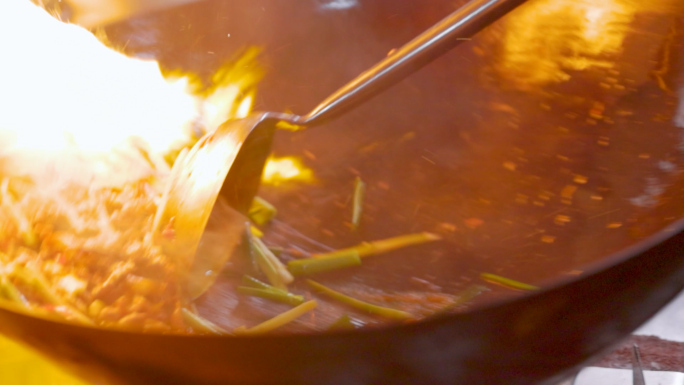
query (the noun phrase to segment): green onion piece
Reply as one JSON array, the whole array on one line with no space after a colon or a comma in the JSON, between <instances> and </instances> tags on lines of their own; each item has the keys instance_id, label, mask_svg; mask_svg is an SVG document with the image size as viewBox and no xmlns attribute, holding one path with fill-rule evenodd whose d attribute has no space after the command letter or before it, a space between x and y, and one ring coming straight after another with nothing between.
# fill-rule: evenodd
<instances>
[{"instance_id":1,"label":"green onion piece","mask_svg":"<svg viewBox=\"0 0 684 385\"><path fill-rule=\"evenodd\" d=\"M61 306L67 310L69 314L79 321L86 324L93 324L92 320L73 306L69 304L66 300L54 293L45 277L39 272L23 266L15 265L14 269L11 274L33 289L37 293L47 302L55 306Z\"/></svg>"},{"instance_id":2,"label":"green onion piece","mask_svg":"<svg viewBox=\"0 0 684 385\"><path fill-rule=\"evenodd\" d=\"M347 330L356 329L357 327L354 323L352 318L348 315L344 314L337 320L333 323L332 323L328 329L330 331Z\"/></svg>"},{"instance_id":3,"label":"green onion piece","mask_svg":"<svg viewBox=\"0 0 684 385\"><path fill-rule=\"evenodd\" d=\"M352 210L352 228L355 229L359 227L361 219L363 208L363 204L365 196L366 185L365 184L360 177L356 177L354 185L353 205Z\"/></svg>"},{"instance_id":4,"label":"green onion piece","mask_svg":"<svg viewBox=\"0 0 684 385\"><path fill-rule=\"evenodd\" d=\"M250 225L250 230L255 237L262 238L264 235L264 233L258 228L252 225Z\"/></svg>"},{"instance_id":5,"label":"green onion piece","mask_svg":"<svg viewBox=\"0 0 684 385\"><path fill-rule=\"evenodd\" d=\"M294 279L286 267L267 247L259 238L248 234L251 240L250 247L259 269L265 274L271 284L277 288L287 291L287 284L291 283Z\"/></svg>"},{"instance_id":6,"label":"green onion piece","mask_svg":"<svg viewBox=\"0 0 684 385\"><path fill-rule=\"evenodd\" d=\"M270 221L275 217L277 213L277 209L271 204L259 196L255 197L249 210L248 211L248 216L252 222L260 226L264 225Z\"/></svg>"},{"instance_id":7,"label":"green onion piece","mask_svg":"<svg viewBox=\"0 0 684 385\"><path fill-rule=\"evenodd\" d=\"M361 260L357 251L353 249L350 253L343 255L321 258L312 258L293 260L288 262L287 266L289 271L295 276L304 276L353 266L357 266L361 264Z\"/></svg>"},{"instance_id":8,"label":"green onion piece","mask_svg":"<svg viewBox=\"0 0 684 385\"><path fill-rule=\"evenodd\" d=\"M489 290L487 287L479 285L471 285L461 292L451 305L452 306L459 306L470 301L484 292Z\"/></svg>"},{"instance_id":9,"label":"green onion piece","mask_svg":"<svg viewBox=\"0 0 684 385\"><path fill-rule=\"evenodd\" d=\"M245 237L247 241L249 250L248 255L249 261L253 272L259 272L259 266L257 262L257 256L256 258L257 252L256 247L253 240L255 237L252 231L253 227L249 222L245 222Z\"/></svg>"},{"instance_id":10,"label":"green onion piece","mask_svg":"<svg viewBox=\"0 0 684 385\"><path fill-rule=\"evenodd\" d=\"M39 273L32 270L32 269L17 265L15 265L14 270L10 273L18 279L36 291L47 302L54 305L61 305L65 303L60 297L53 293L44 277Z\"/></svg>"},{"instance_id":11,"label":"green onion piece","mask_svg":"<svg viewBox=\"0 0 684 385\"><path fill-rule=\"evenodd\" d=\"M4 276L0 278L0 292L2 295L13 303L20 305L23 308L30 308L30 304L21 292L17 288L8 278Z\"/></svg>"},{"instance_id":12,"label":"green onion piece","mask_svg":"<svg viewBox=\"0 0 684 385\"><path fill-rule=\"evenodd\" d=\"M341 302L358 309L369 313L379 315L390 318L403 320L415 318L414 316L407 312L375 305L353 298L329 288L312 280L307 280L307 282L313 289Z\"/></svg>"},{"instance_id":13,"label":"green onion piece","mask_svg":"<svg viewBox=\"0 0 684 385\"><path fill-rule=\"evenodd\" d=\"M284 303L295 306L302 304L304 301L304 297L300 295L296 295L291 293L285 292L279 289L274 288L272 289L266 289L256 288L244 286L239 286L237 289L238 292L243 294L248 295L264 298Z\"/></svg>"},{"instance_id":14,"label":"green onion piece","mask_svg":"<svg viewBox=\"0 0 684 385\"><path fill-rule=\"evenodd\" d=\"M12 216L20 232L23 242L28 246L34 246L37 242L37 237L32 227L31 223L24 213L20 210L18 205L9 191L9 178L4 178L0 186L0 191L1 205L5 208L7 213Z\"/></svg>"},{"instance_id":15,"label":"green onion piece","mask_svg":"<svg viewBox=\"0 0 684 385\"><path fill-rule=\"evenodd\" d=\"M379 254L414 245L440 240L441 237L432 233L425 232L421 233L416 233L370 242L365 242L359 245L350 248L342 249L326 253L313 255L314 258L325 258L348 254L352 251L356 251L360 257Z\"/></svg>"},{"instance_id":16,"label":"green onion piece","mask_svg":"<svg viewBox=\"0 0 684 385\"><path fill-rule=\"evenodd\" d=\"M242 282L244 286L240 286L244 289L237 288L244 292L245 294L259 296L272 299L294 305L298 305L304 302L304 298L302 296L289 293L284 290L276 288L248 275L244 275L242 278ZM247 289L257 289L258 291L245 290ZM270 293L263 293L268 292Z\"/></svg>"},{"instance_id":17,"label":"green onion piece","mask_svg":"<svg viewBox=\"0 0 684 385\"><path fill-rule=\"evenodd\" d=\"M305 302L298 306L278 315L271 319L249 329L243 326L234 330L235 334L244 335L249 335L265 333L273 330L291 322L317 307L317 303L314 299L309 301Z\"/></svg>"},{"instance_id":18,"label":"green onion piece","mask_svg":"<svg viewBox=\"0 0 684 385\"><path fill-rule=\"evenodd\" d=\"M482 280L492 283L498 284L512 289L533 291L539 289L539 287L517 281L489 273L481 273L480 276Z\"/></svg>"},{"instance_id":19,"label":"green onion piece","mask_svg":"<svg viewBox=\"0 0 684 385\"><path fill-rule=\"evenodd\" d=\"M181 310L184 321L196 332L202 332L211 334L222 335L230 334L225 330L216 325L210 321L189 310L183 307Z\"/></svg>"},{"instance_id":20,"label":"green onion piece","mask_svg":"<svg viewBox=\"0 0 684 385\"><path fill-rule=\"evenodd\" d=\"M458 295L453 302L440 309L437 313L441 312L448 311L456 307L466 303L470 301L484 292L490 289L486 287L481 285L471 285L458 294Z\"/></svg>"},{"instance_id":21,"label":"green onion piece","mask_svg":"<svg viewBox=\"0 0 684 385\"><path fill-rule=\"evenodd\" d=\"M252 287L260 289L271 290L278 290L284 293L288 293L284 290L278 289L259 280L251 276L247 275L243 275L242 280L242 284L246 286Z\"/></svg>"}]
</instances>

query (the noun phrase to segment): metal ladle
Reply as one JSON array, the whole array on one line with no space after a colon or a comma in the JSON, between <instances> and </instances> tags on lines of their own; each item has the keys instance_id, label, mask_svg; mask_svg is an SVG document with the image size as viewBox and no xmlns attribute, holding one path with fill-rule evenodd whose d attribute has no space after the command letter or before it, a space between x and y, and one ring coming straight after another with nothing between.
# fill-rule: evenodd
<instances>
[{"instance_id":1,"label":"metal ladle","mask_svg":"<svg viewBox=\"0 0 684 385\"><path fill-rule=\"evenodd\" d=\"M335 92L306 115L265 112L254 113L243 119L229 121L200 139L189 152L180 156L175 162L163 201L155 218L154 237L165 253L177 262L180 270L187 273L185 284L188 295L194 298L200 295L210 286L234 249L241 241L245 219L242 213L247 211L258 188L266 159L270 151L276 123L283 122L298 126L312 126L319 125L350 110L413 73L511 11L527 0L472 0L400 48L393 51L384 59Z\"/></svg>"}]
</instances>

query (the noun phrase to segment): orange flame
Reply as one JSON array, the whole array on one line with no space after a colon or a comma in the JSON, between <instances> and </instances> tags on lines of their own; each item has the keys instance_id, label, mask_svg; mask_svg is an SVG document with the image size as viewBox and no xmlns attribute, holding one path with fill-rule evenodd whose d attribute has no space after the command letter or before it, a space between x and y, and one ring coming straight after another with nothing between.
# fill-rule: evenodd
<instances>
[{"instance_id":1,"label":"orange flame","mask_svg":"<svg viewBox=\"0 0 684 385\"><path fill-rule=\"evenodd\" d=\"M0 36L4 53L0 71L0 105L4 106L0 119L0 157L5 164L2 170L42 179L46 177L45 162L39 167L39 160L49 158L53 169L55 158L62 165L77 168L70 177L89 184L95 177L117 174L137 179L142 171L130 165L131 153L141 150L158 165L164 162L160 159L167 151L192 143L194 127L200 126L209 132L226 119L245 116L251 109L253 96L250 92L261 74L244 72L244 66L233 66L219 70L236 72L222 77L228 81L217 87L211 95L200 97L192 94L193 77L179 74L170 79L164 77L156 61L135 59L107 47L88 31L78 26L62 23L27 0L1 0L0 12L8 17L0 26ZM252 49L243 60L253 60L256 52Z\"/></svg>"}]
</instances>

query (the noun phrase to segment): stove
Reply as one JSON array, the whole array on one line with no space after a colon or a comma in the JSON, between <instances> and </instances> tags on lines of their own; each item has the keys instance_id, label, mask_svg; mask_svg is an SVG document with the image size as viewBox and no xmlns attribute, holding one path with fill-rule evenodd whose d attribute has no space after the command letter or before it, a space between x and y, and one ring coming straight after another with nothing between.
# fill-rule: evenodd
<instances>
[{"instance_id":1,"label":"stove","mask_svg":"<svg viewBox=\"0 0 684 385\"><path fill-rule=\"evenodd\" d=\"M648 322L635 332L633 336L610 354L595 362L594 366L585 367L573 378L558 385L627 385L632 383L632 371L626 355L632 343L636 343L641 351L642 361L646 385L684 385L684 292Z\"/></svg>"}]
</instances>

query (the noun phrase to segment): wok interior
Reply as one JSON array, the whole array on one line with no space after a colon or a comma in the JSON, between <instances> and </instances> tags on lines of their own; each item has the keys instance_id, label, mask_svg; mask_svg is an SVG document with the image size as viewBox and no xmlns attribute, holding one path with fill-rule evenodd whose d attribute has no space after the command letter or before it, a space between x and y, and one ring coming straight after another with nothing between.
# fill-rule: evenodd
<instances>
[{"instance_id":1,"label":"wok interior","mask_svg":"<svg viewBox=\"0 0 684 385\"><path fill-rule=\"evenodd\" d=\"M681 129L677 126L681 67L681 10L674 2L662 1L646 6L623 1L607 1L593 5L607 11L585 13L587 21L614 13L626 14L597 34L624 34L620 50L591 53L572 43L583 30L563 19L569 7L589 7L589 1L554 1L556 13L524 30L514 29L525 23L526 9L549 5L550 1L535 1L363 107L323 128L293 133L278 132L274 149L277 155L302 155L317 177L317 184L264 185L259 193L279 208L278 222L267 230L267 242L303 245L311 239L334 248L411 232L432 231L444 236L444 242L366 260L362 269L324 277L328 281L398 292L416 290L410 277L425 279L448 293L457 293L486 271L540 286L573 279L596 266L614 264L608 255L662 230L681 217ZM427 4L387 0L298 2L297 6L275 0L214 1L210 0L107 27L108 38L134 53L157 58L168 68L182 67L208 75L227 58L236 56L247 45L262 45L266 77L259 87L258 110L303 112L388 52L452 11L454 5L444 0ZM241 346L242 339L199 339L117 333L52 323L49 332L39 320L1 317L2 329L75 367L140 383L158 381L165 383L225 383L226 377L241 383L275 378L291 369L298 380L324 378L329 373L365 373L356 348L381 349L374 364L384 362L384 354L395 358L416 346L444 346L425 339L446 336L459 341L447 361L430 354L427 361L405 356L417 373L421 367L483 372L478 368L441 365L465 357L476 364L491 363L491 346L513 340L467 340L479 330L498 330L503 327L485 313L474 314L477 325L468 324L466 317L455 317L453 330L438 322L423 330L414 324L393 335L391 331L347 336L329 335L276 340L275 346L260 338ZM589 349L560 355L545 354L539 367L516 353L517 361L501 356L497 373L509 374L513 364L527 363L533 375L520 377L517 383L550 375L548 368L569 367L627 332L604 319L596 338L586 338ZM353 180L358 173L369 184L362 228L352 233L347 226ZM209 294L200 308L218 321L235 313L235 304L219 282L213 297ZM578 57L587 63L559 65L561 79L538 83L535 76L556 59ZM491 291L475 299L475 308L519 293L490 285ZM518 47L522 60L504 61L512 35L530 43ZM321 377L317 377L303 357L315 347L340 356L314 355ZM393 366L380 372L404 379L406 374ZM401 341L402 349L372 341ZM530 346L546 348L545 339L535 339ZM510 309L504 312L506 324L516 316ZM190 348L177 356L177 346ZM186 367L195 355L201 359Z\"/></svg>"},{"instance_id":2,"label":"wok interior","mask_svg":"<svg viewBox=\"0 0 684 385\"><path fill-rule=\"evenodd\" d=\"M682 121L678 87L681 74L681 6L666 0L646 5L617 0L591 5L588 1L534 1L420 72L350 114L321 128L292 133L283 131L276 134L274 154L302 156L315 173L317 182L263 185L259 194L279 208L278 222L267 230L267 241L309 246L291 231L334 248L419 231L438 232L445 241L366 260L364 268L325 277L331 282L361 284L388 292L418 291L412 276L435 284L447 293L457 293L486 271L540 286L582 275L595 263L605 264L608 255L651 235L681 217ZM306 112L326 95L451 11L451 2L425 4L379 0L351 2L347 8L334 1L317 1L305 6L262 0L258 1L207 1L108 27L108 37L133 53L153 56L169 68L184 68L208 75L225 59L236 56L246 45L262 46L266 77L260 85L256 110ZM355 232L349 229L353 180L359 174L368 185L362 227ZM519 294L504 288L494 288L474 301L477 306ZM592 40L592 34L618 40L617 49L584 48L608 43ZM586 31L591 18L609 18L602 31ZM579 20L555 23L573 7L583 12ZM208 296L208 309L221 302ZM549 79L539 80L544 71L551 72ZM232 315L224 309L216 319ZM551 9L547 16L533 9Z\"/></svg>"}]
</instances>

